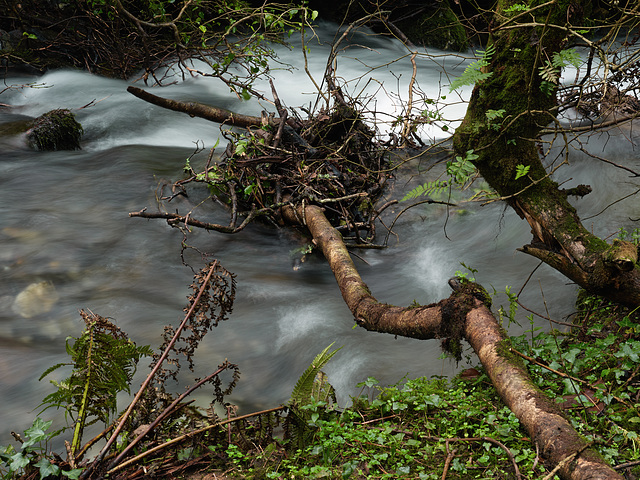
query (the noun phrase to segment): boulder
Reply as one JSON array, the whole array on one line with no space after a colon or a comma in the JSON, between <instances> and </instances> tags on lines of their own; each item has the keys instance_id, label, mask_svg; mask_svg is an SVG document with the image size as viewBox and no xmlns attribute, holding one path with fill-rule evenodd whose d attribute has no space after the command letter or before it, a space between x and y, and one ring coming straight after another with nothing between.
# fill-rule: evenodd
<instances>
[{"instance_id":1,"label":"boulder","mask_svg":"<svg viewBox=\"0 0 640 480\"><path fill-rule=\"evenodd\" d=\"M66 109L58 109L47 112L35 120L33 125L27 132L27 141L29 146L34 149L43 151L72 150L80 149L80 142L83 132L81 124L77 122L73 113Z\"/></svg>"}]
</instances>

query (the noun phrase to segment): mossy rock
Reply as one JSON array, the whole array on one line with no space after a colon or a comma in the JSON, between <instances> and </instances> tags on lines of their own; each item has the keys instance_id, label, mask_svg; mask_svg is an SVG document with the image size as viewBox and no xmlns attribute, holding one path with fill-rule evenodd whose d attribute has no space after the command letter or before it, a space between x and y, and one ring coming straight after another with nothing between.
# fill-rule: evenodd
<instances>
[{"instance_id":1,"label":"mossy rock","mask_svg":"<svg viewBox=\"0 0 640 480\"><path fill-rule=\"evenodd\" d=\"M469 44L466 32L456 15L444 1L441 6L434 10L430 10L418 17L407 20L402 22L398 22L398 26L409 39L414 43L433 47L444 50L457 51L461 52L465 51L469 48Z\"/></svg>"},{"instance_id":2,"label":"mossy rock","mask_svg":"<svg viewBox=\"0 0 640 480\"><path fill-rule=\"evenodd\" d=\"M29 146L34 149L43 151L72 150L80 149L80 142L83 132L81 124L77 122L73 113L66 109L56 109L46 113L36 119L32 127L27 133L27 141Z\"/></svg>"}]
</instances>

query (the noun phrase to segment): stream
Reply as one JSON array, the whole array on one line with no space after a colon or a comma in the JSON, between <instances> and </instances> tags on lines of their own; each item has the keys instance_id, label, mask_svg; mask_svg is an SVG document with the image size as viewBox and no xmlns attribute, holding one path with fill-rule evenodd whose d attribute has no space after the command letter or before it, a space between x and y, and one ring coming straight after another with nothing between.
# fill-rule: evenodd
<instances>
[{"instance_id":1,"label":"stream","mask_svg":"<svg viewBox=\"0 0 640 480\"><path fill-rule=\"evenodd\" d=\"M183 166L198 144L206 149L190 161L195 168L203 168L207 152L220 137L219 125L147 104L125 92L130 82L103 78L76 71L60 70L39 77L17 76L5 79L5 85L33 85L8 89L0 97L10 108L0 108L0 131L13 122L35 117L55 108L73 108L85 131L81 151L35 152L25 146L23 135L0 135L0 306L0 446L11 442L10 430L21 431L30 426L42 398L53 391L48 379L62 380L64 369L40 382L39 375L48 367L66 360L65 339L80 334L83 324L77 311L84 308L114 320L137 344L160 345L163 325L180 323L194 273L180 259L182 234L162 221L127 217L129 212L155 207L158 183L181 179ZM208 334L198 350L196 372L183 371L176 391L181 391L196 377L204 377L226 359L239 365L243 377L229 399L244 412L285 403L298 377L325 346L342 347L325 369L342 405L360 391L355 385L371 376L388 385L408 376L451 375L468 364L443 359L438 340L420 341L366 332L356 327L325 261L314 254L298 265L292 252L303 244L295 234L256 224L233 236L195 231L188 242L209 254L237 277L237 295L232 317ZM505 285L516 294L526 282L520 298L527 307L561 321L573 311L577 288L554 270L515 250L532 239L527 224L498 202L483 206L477 203L455 209L426 205L409 210L397 223L388 249L357 252L356 266L378 300L398 305L436 302L450 293L447 281L464 264L478 270L475 279L497 294L493 307L508 306ZM637 198L631 197L600 211L612 202L638 189L638 181L625 172L571 151L570 166L558 170L557 179L567 181L565 188L588 182L594 193L574 202L586 226L602 237L614 236L620 226L633 230L639 210ZM354 79L364 74L375 81L362 80L352 91L368 88L376 111L394 116L398 97L381 95L382 90L405 98L412 67L406 49L396 40L372 36L366 31L349 40L364 47L348 49L337 64L344 78ZM194 100L253 115L272 107L253 101L241 102L219 82L209 78L189 78L153 92L172 99ZM313 86L304 72L300 49L280 51L281 60L298 68L273 72L280 97L288 106L309 105L314 101ZM584 138L587 149L630 168L640 170L636 131L627 129ZM445 70L460 73L466 64L457 56L431 50L433 59L419 58L417 80L431 99L448 92ZM310 70L320 79L336 26L322 23L317 30L323 43L311 45ZM425 178L414 178L416 162L404 168L389 196L399 198ZM511 335L531 330L527 311L518 312L518 324L508 325ZM425 139L444 138L444 132L429 126L420 132ZM203 265L200 255L190 249L186 260L197 270ZM225 211L211 207L209 219L226 223ZM448 118L462 118L464 103L448 108ZM63 422L63 411L48 410L42 418ZM199 403L206 407L212 392L204 390L197 395ZM534 316L533 327L550 328L549 322ZM132 389L147 371L142 363ZM367 73L371 65L389 65ZM39 288L42 296L28 297ZM270 97L267 84L259 87ZM94 101L94 106L78 109Z\"/></svg>"}]
</instances>

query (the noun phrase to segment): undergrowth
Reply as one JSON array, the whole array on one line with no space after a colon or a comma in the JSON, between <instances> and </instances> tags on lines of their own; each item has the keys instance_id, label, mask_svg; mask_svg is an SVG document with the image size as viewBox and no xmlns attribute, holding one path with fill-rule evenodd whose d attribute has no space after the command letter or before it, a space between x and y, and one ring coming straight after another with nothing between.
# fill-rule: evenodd
<instances>
[{"instance_id":1,"label":"undergrowth","mask_svg":"<svg viewBox=\"0 0 640 480\"><path fill-rule=\"evenodd\" d=\"M278 440L264 448L244 453L232 443L227 448L234 476L254 479L333 478L381 479L402 478L432 479L511 478L533 479L547 476L553 466L544 464L538 450L515 416L502 402L481 367L467 369L454 379L437 378L416 378L383 388L373 377L360 384L362 392L348 409L339 409L333 404L313 399L302 408L313 414L307 417L311 440L302 448L294 448L285 440ZM587 438L610 465L629 478L640 476L640 314L582 292L577 301L579 312L575 319L576 327L567 332L533 330L512 339L513 350L522 354L533 381L559 405L579 432Z\"/></svg>"}]
</instances>

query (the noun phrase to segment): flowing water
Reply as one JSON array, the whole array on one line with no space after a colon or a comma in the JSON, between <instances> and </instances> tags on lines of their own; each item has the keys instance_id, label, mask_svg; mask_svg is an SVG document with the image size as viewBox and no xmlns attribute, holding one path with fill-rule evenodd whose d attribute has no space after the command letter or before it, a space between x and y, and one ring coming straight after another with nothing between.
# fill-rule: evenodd
<instances>
[{"instance_id":1,"label":"flowing water","mask_svg":"<svg viewBox=\"0 0 640 480\"><path fill-rule=\"evenodd\" d=\"M26 147L22 135L0 136L0 306L0 445L10 442L9 430L20 431L29 426L40 400L53 389L48 381L37 379L48 366L68 360L64 352L65 337L81 333L80 308L111 318L139 344L159 345L164 324L180 322L193 274L180 260L181 233L158 220L129 219L128 212L154 207L157 184L180 179L185 159L193 153L196 142L210 149L219 137L219 125L153 106L126 93L127 82L62 70L39 77L16 77L5 79L7 85L37 84L28 88L13 88L0 95L0 102L13 105L0 111L0 127L58 108L77 109L95 100L94 106L75 111L85 130L81 151L69 152L33 152ZM189 240L237 275L238 293L231 319L210 333L198 350L196 373L184 372L179 391L195 376L204 376L227 358L241 367L242 378L231 399L245 410L284 403L297 379L317 353L330 344L344 347L325 369L343 404L358 391L354 385L372 375L387 385L406 375L450 375L465 365L442 359L438 341L417 341L353 329L354 321L323 258L311 257L296 270L291 252L302 244L294 234L255 224L235 236L195 231ZM515 250L530 240L529 227L514 214L496 203L482 207L478 204L448 211L442 207L424 206L411 210L397 222L390 249L360 252L356 263L377 299L399 305L437 301L449 294L446 280L464 263L478 270L477 280L501 293L508 284L517 293L539 262ZM337 64L345 79L356 79L373 65L384 65L405 54L404 59L369 74L368 90L373 96L369 106L382 117L396 110L399 98L382 95L394 91L404 99L413 66L400 43L363 34L351 41L367 48L350 49ZM558 172L571 185L590 183L595 192L575 204L583 216L596 214L611 202L638 188L627 173L572 153L571 166ZM545 265L533 273L520 297L527 307L561 320L572 311L576 287ZM195 100L254 115L267 106L239 101L219 83L205 78L190 78L155 92L170 99ZM275 71L275 84L281 97L290 107L314 102L313 86L304 73L299 49L281 51L281 60L298 65L298 71ZM457 57L434 51L434 59L417 58L419 86L433 99L448 82L443 71L461 63ZM620 225L632 229L638 216L637 199L629 198L584 222L599 235L612 235ZM631 168L640 169L640 156L620 133L589 138L587 147ZM320 79L329 46L312 45L309 69ZM394 186L397 197L423 179L411 179L416 163L406 169ZM531 327L523 312L510 331L516 335ZM463 115L464 105L452 106L446 113L450 118ZM317 31L330 39L336 27L324 24ZM425 138L445 135L434 128L421 131ZM207 151L191 160L194 166L203 167ZM203 264L193 251L187 258L196 269ZM224 222L225 212L212 209L210 218ZM495 305L509 305L504 295L498 295ZM535 318L535 325L548 328L548 322ZM209 392L204 391L200 402L206 404Z\"/></svg>"}]
</instances>

